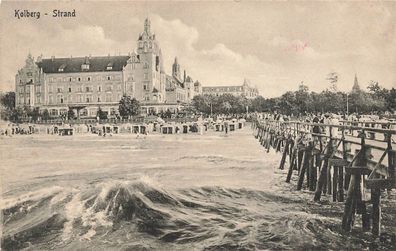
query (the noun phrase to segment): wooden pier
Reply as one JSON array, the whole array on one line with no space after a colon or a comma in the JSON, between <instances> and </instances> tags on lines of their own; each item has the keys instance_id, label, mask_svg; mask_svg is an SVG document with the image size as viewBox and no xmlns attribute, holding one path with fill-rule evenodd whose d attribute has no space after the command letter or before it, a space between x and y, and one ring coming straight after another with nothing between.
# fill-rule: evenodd
<instances>
[{"instance_id":1,"label":"wooden pier","mask_svg":"<svg viewBox=\"0 0 396 251\"><path fill-rule=\"evenodd\" d=\"M263 147L268 151L272 148L277 152L282 153L279 169L288 168L286 182L290 182L293 175L297 175L296 190L307 189L313 192L313 201L320 201L323 194L331 195L332 202L341 202L345 203L342 221L342 229L347 232L352 230L356 214L361 214L363 231L371 231L373 235L379 236L381 232L381 191L392 189L396 187L396 152L393 148L392 139L396 134L396 129L384 129L380 126L356 126L342 122L336 125L308 123L293 121L284 121L262 120L255 119L252 123L252 127L255 136ZM368 204L372 205L369 211ZM288 159L288 167L285 166Z\"/></svg>"}]
</instances>

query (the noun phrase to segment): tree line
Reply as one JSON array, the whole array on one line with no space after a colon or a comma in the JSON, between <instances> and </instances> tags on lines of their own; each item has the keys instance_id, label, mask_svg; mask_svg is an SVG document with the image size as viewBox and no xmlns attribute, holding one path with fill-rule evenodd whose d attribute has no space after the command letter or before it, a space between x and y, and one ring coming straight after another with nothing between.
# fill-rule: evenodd
<instances>
[{"instance_id":1,"label":"tree line","mask_svg":"<svg viewBox=\"0 0 396 251\"><path fill-rule=\"evenodd\" d=\"M230 94L225 94L217 96L213 95L199 95L194 97L192 103L193 108L198 112L206 114L234 114L243 113L247 111L252 112L276 112L288 115L297 115L307 113L322 113L329 112L333 113L346 114L347 110L349 114L354 113L364 114L375 113L383 113L388 112L393 113L396 109L396 88L388 89L382 87L376 82L372 81L367 88L367 91L359 90L349 93L338 91L334 89L327 89L319 93L310 91L306 85L301 84L297 91L289 91L278 97L270 98L266 98L259 96L253 99L248 99L243 96L234 96Z\"/></svg>"},{"instance_id":2,"label":"tree line","mask_svg":"<svg viewBox=\"0 0 396 251\"><path fill-rule=\"evenodd\" d=\"M214 114L240 114L248 112L276 112L288 115L297 115L307 113L322 113L326 112L346 114L348 105L348 112L362 114L377 113L381 114L387 112L394 113L396 110L396 88L387 89L380 86L378 82L371 81L366 91L362 90L356 90L349 93L338 91L334 88L327 89L319 93L311 91L306 85L300 84L296 91L289 91L278 97L270 98L266 98L259 96L253 99L249 99L244 96L235 96L231 94L225 94L217 96L213 95L197 95L192 100L191 105L185 107L184 112L188 114L196 113L202 113L207 115ZM15 92L8 92L0 95L1 111L1 119L17 122L24 118L29 118L33 121L51 119L49 111L45 109L41 110L27 106L19 107L15 106ZM140 114L140 105L139 101L128 96L123 96L119 102L119 116L123 118L129 118ZM69 109L67 113L62 115L64 119L75 119L76 115L73 109ZM100 119L107 119L108 114L99 107L96 117ZM170 117L169 111L159 115L163 117Z\"/></svg>"}]
</instances>

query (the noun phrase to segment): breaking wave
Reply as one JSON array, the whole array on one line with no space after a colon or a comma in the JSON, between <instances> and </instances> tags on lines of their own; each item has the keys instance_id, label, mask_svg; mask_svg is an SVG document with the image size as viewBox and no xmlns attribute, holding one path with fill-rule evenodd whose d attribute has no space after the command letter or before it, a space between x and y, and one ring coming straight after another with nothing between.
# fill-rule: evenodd
<instances>
[{"instance_id":1,"label":"breaking wave","mask_svg":"<svg viewBox=\"0 0 396 251\"><path fill-rule=\"evenodd\" d=\"M294 198L248 189L233 189L222 187L196 187L171 191L166 189L147 178L143 178L132 182L109 181L79 188L64 188L56 186L49 189L31 192L23 196L5 200L1 203L2 208L4 229L1 247L5 250L15 250L34 246L43 249L73 249L73 243L88 243L92 246L96 243L105 243L117 249L146 250L169 247L165 249L181 250L187 247L194 250L306 250L332 249L359 246L358 238L353 242L349 241L353 236L345 236L340 233L338 217L323 216L306 211ZM153 242L144 244L137 241L142 234ZM117 243L114 236L118 238Z\"/></svg>"}]
</instances>

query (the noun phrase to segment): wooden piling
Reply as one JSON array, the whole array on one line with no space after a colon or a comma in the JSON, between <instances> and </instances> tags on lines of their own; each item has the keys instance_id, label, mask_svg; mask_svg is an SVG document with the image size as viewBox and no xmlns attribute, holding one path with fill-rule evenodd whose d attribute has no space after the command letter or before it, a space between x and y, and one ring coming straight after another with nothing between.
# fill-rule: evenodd
<instances>
[{"instance_id":1,"label":"wooden piling","mask_svg":"<svg viewBox=\"0 0 396 251\"><path fill-rule=\"evenodd\" d=\"M358 207L359 212L362 216L362 227L363 231L369 231L370 227L370 215L368 214L365 201L362 200L362 192L360 188L358 191L357 209Z\"/></svg>"},{"instance_id":2,"label":"wooden piling","mask_svg":"<svg viewBox=\"0 0 396 251\"><path fill-rule=\"evenodd\" d=\"M333 202L336 202L337 200L338 189L338 185L339 177L338 178L339 172L339 167L337 166L333 166L333 170L332 187Z\"/></svg>"},{"instance_id":3,"label":"wooden piling","mask_svg":"<svg viewBox=\"0 0 396 251\"><path fill-rule=\"evenodd\" d=\"M302 165L300 169L298 182L297 185L297 190L301 190L302 187L305 174L309 166L309 163L311 158L313 145L311 141L310 143L305 149L303 152Z\"/></svg>"},{"instance_id":4,"label":"wooden piling","mask_svg":"<svg viewBox=\"0 0 396 251\"><path fill-rule=\"evenodd\" d=\"M317 180L317 172L316 159L317 155L311 155L311 159L309 165L309 174L310 172L309 179L310 179L309 184L309 190L311 191L315 191Z\"/></svg>"},{"instance_id":5,"label":"wooden piling","mask_svg":"<svg viewBox=\"0 0 396 251\"><path fill-rule=\"evenodd\" d=\"M381 231L381 193L380 188L375 188L371 189L371 200L373 205L372 214L372 223L373 221L372 231L373 235L378 236L380 235Z\"/></svg>"},{"instance_id":6,"label":"wooden piling","mask_svg":"<svg viewBox=\"0 0 396 251\"><path fill-rule=\"evenodd\" d=\"M300 143L299 146L296 148L298 149L297 156L297 168L298 172L300 172L303 159L304 151L304 149L302 145Z\"/></svg>"},{"instance_id":7,"label":"wooden piling","mask_svg":"<svg viewBox=\"0 0 396 251\"><path fill-rule=\"evenodd\" d=\"M356 187L358 182L357 181L358 176L356 175L352 175L350 179L349 190L348 188L347 194L347 198L345 204L343 217L342 224L342 229L345 231L350 231L352 227L355 212L356 204L356 192L357 188Z\"/></svg>"},{"instance_id":8,"label":"wooden piling","mask_svg":"<svg viewBox=\"0 0 396 251\"><path fill-rule=\"evenodd\" d=\"M288 138L287 137L284 149L281 160L280 164L279 169L283 170L284 169L284 165L286 160L286 157L288 153L288 148L290 143L290 139Z\"/></svg>"},{"instance_id":9,"label":"wooden piling","mask_svg":"<svg viewBox=\"0 0 396 251\"><path fill-rule=\"evenodd\" d=\"M288 148L289 162L291 162L292 157L292 153L294 146L294 141L292 137L293 136L289 136L289 144Z\"/></svg>"},{"instance_id":10,"label":"wooden piling","mask_svg":"<svg viewBox=\"0 0 396 251\"><path fill-rule=\"evenodd\" d=\"M389 149L388 151L388 167L389 179L393 182L391 183L396 184L396 150L393 150ZM387 147L389 148L389 146Z\"/></svg>"},{"instance_id":11,"label":"wooden piling","mask_svg":"<svg viewBox=\"0 0 396 251\"><path fill-rule=\"evenodd\" d=\"M344 168L343 166L339 166L338 169L338 186L337 201L339 202L343 202L344 200Z\"/></svg>"},{"instance_id":12,"label":"wooden piling","mask_svg":"<svg viewBox=\"0 0 396 251\"><path fill-rule=\"evenodd\" d=\"M326 150L324 157L322 161L322 165L316 188L314 197L314 201L320 201L321 195L325 185L327 178L328 160L333 150L333 143L331 137L325 150Z\"/></svg>"},{"instance_id":13,"label":"wooden piling","mask_svg":"<svg viewBox=\"0 0 396 251\"><path fill-rule=\"evenodd\" d=\"M299 169L299 176L297 184L297 190L301 190L304 178L306 167L305 163L304 163L307 158L307 152L308 151L304 150L302 151L301 151L303 156L301 162L301 167Z\"/></svg>"},{"instance_id":14,"label":"wooden piling","mask_svg":"<svg viewBox=\"0 0 396 251\"><path fill-rule=\"evenodd\" d=\"M361 150L356 150L356 156L355 160L352 164L352 166L349 171L351 174L351 176L346 199L345 204L344 212L343 216L342 227L344 231L350 231L352 227L356 206L360 210L362 209L361 202L361 192L360 188L361 176L362 167L365 167L367 163L367 156L369 155L370 149L363 144L362 143Z\"/></svg>"},{"instance_id":15,"label":"wooden piling","mask_svg":"<svg viewBox=\"0 0 396 251\"><path fill-rule=\"evenodd\" d=\"M286 180L287 183L289 183L291 179L292 173L293 172L296 161L297 155L297 150L295 147L292 151L291 158L291 160L289 164L289 168Z\"/></svg>"},{"instance_id":16,"label":"wooden piling","mask_svg":"<svg viewBox=\"0 0 396 251\"><path fill-rule=\"evenodd\" d=\"M327 189L326 193L329 195L333 194L332 193L332 176L331 172L332 166L330 165L328 165L327 170L327 187L326 191Z\"/></svg>"}]
</instances>

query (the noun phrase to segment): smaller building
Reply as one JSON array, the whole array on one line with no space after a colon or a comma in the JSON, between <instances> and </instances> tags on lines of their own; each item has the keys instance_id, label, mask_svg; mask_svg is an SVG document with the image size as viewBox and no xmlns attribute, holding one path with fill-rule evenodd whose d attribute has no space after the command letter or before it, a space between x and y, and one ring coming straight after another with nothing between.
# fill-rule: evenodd
<instances>
[{"instance_id":1,"label":"smaller building","mask_svg":"<svg viewBox=\"0 0 396 251\"><path fill-rule=\"evenodd\" d=\"M244 96L252 99L258 96L259 94L258 90L255 86L254 88L247 79L245 79L243 84L242 85L222 86L208 86L202 87L202 94L219 96L225 94L231 94L235 96Z\"/></svg>"},{"instance_id":2,"label":"smaller building","mask_svg":"<svg viewBox=\"0 0 396 251\"><path fill-rule=\"evenodd\" d=\"M199 81L194 82L192 78L188 76L185 70L182 76L179 63L176 57L172 67L172 75L167 75L166 78L165 91L166 89L166 103L185 104L190 103L194 96L202 94L202 87Z\"/></svg>"}]
</instances>

